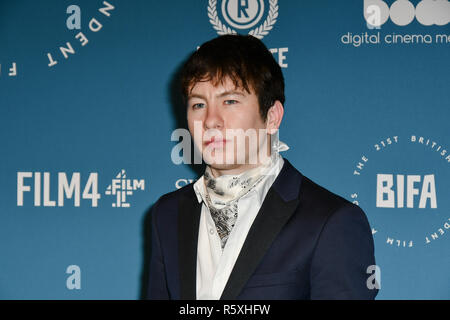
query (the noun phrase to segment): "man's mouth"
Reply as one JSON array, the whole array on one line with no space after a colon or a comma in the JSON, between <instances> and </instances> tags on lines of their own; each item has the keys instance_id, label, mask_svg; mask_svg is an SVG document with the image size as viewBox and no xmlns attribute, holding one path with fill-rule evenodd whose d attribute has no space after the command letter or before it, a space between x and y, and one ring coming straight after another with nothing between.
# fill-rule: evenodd
<instances>
[{"instance_id":1,"label":"man's mouth","mask_svg":"<svg viewBox=\"0 0 450 320\"><path fill-rule=\"evenodd\" d=\"M224 146L227 141L226 139L213 137L209 140L204 141L205 146L216 147Z\"/></svg>"}]
</instances>

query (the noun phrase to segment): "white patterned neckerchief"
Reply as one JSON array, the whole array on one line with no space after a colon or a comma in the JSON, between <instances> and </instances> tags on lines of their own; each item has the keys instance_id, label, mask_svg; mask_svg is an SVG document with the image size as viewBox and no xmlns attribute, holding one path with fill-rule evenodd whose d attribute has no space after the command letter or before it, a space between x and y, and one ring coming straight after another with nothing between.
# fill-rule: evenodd
<instances>
[{"instance_id":1,"label":"white patterned neckerchief","mask_svg":"<svg viewBox=\"0 0 450 320\"><path fill-rule=\"evenodd\" d=\"M213 175L209 166L207 166L204 175L204 180L206 191L205 200L215 224L218 234L221 240L221 247L224 248L232 229L236 222L238 214L238 201L245 195L258 185L263 179L271 168L274 162L274 156L267 164L256 167L237 175L223 175L216 178ZM280 141L275 151L286 151L289 147Z\"/></svg>"}]
</instances>

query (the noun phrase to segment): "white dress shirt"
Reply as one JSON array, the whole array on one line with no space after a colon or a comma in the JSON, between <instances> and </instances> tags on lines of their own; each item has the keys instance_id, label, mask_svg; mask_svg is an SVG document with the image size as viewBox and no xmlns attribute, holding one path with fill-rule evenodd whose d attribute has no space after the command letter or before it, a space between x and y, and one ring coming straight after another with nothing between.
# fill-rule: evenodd
<instances>
[{"instance_id":1,"label":"white dress shirt","mask_svg":"<svg viewBox=\"0 0 450 320\"><path fill-rule=\"evenodd\" d=\"M196 295L198 300L218 300L221 296L232 270L246 238L251 226L259 211L266 195L282 168L284 161L281 155L277 154L267 175L249 192L238 200L238 215L237 220L222 251L220 238L217 232L216 227L209 210L205 202L205 196L206 190L203 176L193 185L199 203L203 202L201 211L198 240L197 253L196 282Z\"/></svg>"}]
</instances>

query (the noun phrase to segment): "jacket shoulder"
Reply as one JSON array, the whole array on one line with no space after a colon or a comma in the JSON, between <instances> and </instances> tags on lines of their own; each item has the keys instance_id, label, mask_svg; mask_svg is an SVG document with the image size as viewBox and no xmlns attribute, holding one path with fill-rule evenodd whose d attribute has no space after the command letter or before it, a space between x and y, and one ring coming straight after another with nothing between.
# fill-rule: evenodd
<instances>
[{"instance_id":1,"label":"jacket shoulder","mask_svg":"<svg viewBox=\"0 0 450 320\"><path fill-rule=\"evenodd\" d=\"M167 193L163 195L158 199L154 205L152 210L152 214L156 220L167 220L167 219L171 220L177 217L178 211L178 207L180 198L185 195L192 197L195 197L195 193L193 189L193 182L177 190Z\"/></svg>"},{"instance_id":2,"label":"jacket shoulder","mask_svg":"<svg viewBox=\"0 0 450 320\"><path fill-rule=\"evenodd\" d=\"M194 182L184 186L179 189L169 192L163 195L159 198L157 202L161 204L168 204L172 202L177 202L182 195L184 194L188 194L189 192L193 192L193 188Z\"/></svg>"},{"instance_id":3,"label":"jacket shoulder","mask_svg":"<svg viewBox=\"0 0 450 320\"><path fill-rule=\"evenodd\" d=\"M340 196L319 185L307 177L303 176L300 191L299 198L305 211L315 215L314 216L326 219L335 212L344 207L353 208L357 207L357 206Z\"/></svg>"}]
</instances>

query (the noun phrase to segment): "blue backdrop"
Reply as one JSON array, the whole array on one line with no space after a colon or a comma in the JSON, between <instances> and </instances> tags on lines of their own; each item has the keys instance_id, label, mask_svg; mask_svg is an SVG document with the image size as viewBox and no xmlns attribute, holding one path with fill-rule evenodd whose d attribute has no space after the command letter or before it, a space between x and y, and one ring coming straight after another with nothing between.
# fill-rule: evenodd
<instances>
[{"instance_id":1,"label":"blue backdrop","mask_svg":"<svg viewBox=\"0 0 450 320\"><path fill-rule=\"evenodd\" d=\"M197 46L223 32L252 33L261 38L283 68L286 82L285 116L280 131L280 139L291 147L284 155L304 174L330 190L358 204L365 210L372 228L381 280L379 299L450 299L450 132L449 127L450 5L447 0L405 1L322 1L249 0L247 8L239 7L236 0L106 1L94 0L4 1L0 1L0 179L0 299L139 299L145 289L145 272L148 260L148 210L159 197L197 178L198 172L187 165L175 165L171 159L172 149L180 142L171 140L172 131L185 125L174 86L178 67ZM370 28L364 17L365 8L368 22L382 20L390 6L391 16L378 28Z\"/></svg>"}]
</instances>

